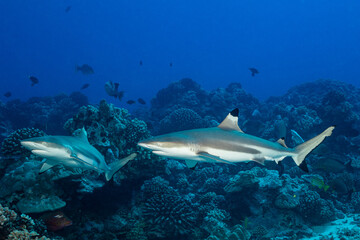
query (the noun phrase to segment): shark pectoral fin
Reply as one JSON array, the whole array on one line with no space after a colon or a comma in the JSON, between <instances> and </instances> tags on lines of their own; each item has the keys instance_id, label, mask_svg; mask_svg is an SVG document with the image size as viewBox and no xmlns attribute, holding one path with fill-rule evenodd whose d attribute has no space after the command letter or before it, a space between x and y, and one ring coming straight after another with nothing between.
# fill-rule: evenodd
<instances>
[{"instance_id":1,"label":"shark pectoral fin","mask_svg":"<svg viewBox=\"0 0 360 240\"><path fill-rule=\"evenodd\" d=\"M55 165L50 164L46 162L42 165L42 166L39 172L40 174L46 171Z\"/></svg>"},{"instance_id":2,"label":"shark pectoral fin","mask_svg":"<svg viewBox=\"0 0 360 240\"><path fill-rule=\"evenodd\" d=\"M192 170L194 170L198 162L199 161L191 160L185 160L185 162L188 168Z\"/></svg>"},{"instance_id":3,"label":"shark pectoral fin","mask_svg":"<svg viewBox=\"0 0 360 240\"><path fill-rule=\"evenodd\" d=\"M285 142L285 138L281 138L277 140L277 144L278 143L282 146L286 148L288 148Z\"/></svg>"},{"instance_id":4,"label":"shark pectoral fin","mask_svg":"<svg viewBox=\"0 0 360 240\"><path fill-rule=\"evenodd\" d=\"M262 165L266 164L265 163L265 158L256 158L252 159L252 160Z\"/></svg>"},{"instance_id":5,"label":"shark pectoral fin","mask_svg":"<svg viewBox=\"0 0 360 240\"><path fill-rule=\"evenodd\" d=\"M198 152L197 154L202 157L206 159L207 160L211 160L213 163L213 161L218 162L229 164L233 164L233 165L235 164L231 162L223 159L217 156L210 154L206 152Z\"/></svg>"},{"instance_id":6,"label":"shark pectoral fin","mask_svg":"<svg viewBox=\"0 0 360 240\"><path fill-rule=\"evenodd\" d=\"M239 110L240 109L236 108L228 114L226 118L217 126L220 128L226 130L235 130L243 133L243 131L239 128L238 123L238 118Z\"/></svg>"}]
</instances>

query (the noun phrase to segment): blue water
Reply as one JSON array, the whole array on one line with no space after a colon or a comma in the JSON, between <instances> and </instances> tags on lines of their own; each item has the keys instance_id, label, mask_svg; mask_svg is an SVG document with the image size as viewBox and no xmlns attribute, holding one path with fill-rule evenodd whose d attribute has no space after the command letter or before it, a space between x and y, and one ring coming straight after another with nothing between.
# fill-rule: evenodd
<instances>
[{"instance_id":1,"label":"blue water","mask_svg":"<svg viewBox=\"0 0 360 240\"><path fill-rule=\"evenodd\" d=\"M207 90L225 86L232 81L240 82L246 90L261 99L283 94L291 87L300 83L321 79L334 79L360 86L358 79L360 69L356 66L360 61L360 33L359 2L350 0L340 1L321 0L317 1L300 0L296 1L281 0L277 1L257 0L240 1L236 0L224 1L114 1L81 1L77 0L45 1L28 1L15 0L0 2L0 86L3 92L11 91L14 98L26 99L32 96L54 95L61 92L68 93L79 89L84 83L90 83L90 87L84 91L89 97L91 102L97 102L101 98L110 99L103 90L104 83L109 80L120 83L120 88L126 91L125 99L136 98L140 96L147 100L151 99L158 90L184 77L189 77L200 83ZM74 71L75 65L86 63L94 67L95 75L86 76ZM39 78L40 84L31 88L28 78L29 74ZM251 77L248 67L256 67L261 72L255 78ZM64 11L68 6L72 6L69 12ZM139 60L143 60L143 67L139 66ZM169 62L173 62L173 67L169 67Z\"/></svg>"}]
</instances>

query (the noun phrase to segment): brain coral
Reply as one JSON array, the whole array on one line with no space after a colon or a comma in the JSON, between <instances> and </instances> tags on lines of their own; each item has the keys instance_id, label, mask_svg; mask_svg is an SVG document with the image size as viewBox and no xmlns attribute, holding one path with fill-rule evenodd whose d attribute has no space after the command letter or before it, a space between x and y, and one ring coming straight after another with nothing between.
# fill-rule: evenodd
<instances>
[{"instance_id":1,"label":"brain coral","mask_svg":"<svg viewBox=\"0 0 360 240\"><path fill-rule=\"evenodd\" d=\"M205 123L201 117L194 111L190 109L186 108L181 108L174 111L169 115L168 115L163 119L160 122L160 126L158 132L159 134L163 134L171 132L178 131L186 130L190 129L206 127Z\"/></svg>"}]
</instances>

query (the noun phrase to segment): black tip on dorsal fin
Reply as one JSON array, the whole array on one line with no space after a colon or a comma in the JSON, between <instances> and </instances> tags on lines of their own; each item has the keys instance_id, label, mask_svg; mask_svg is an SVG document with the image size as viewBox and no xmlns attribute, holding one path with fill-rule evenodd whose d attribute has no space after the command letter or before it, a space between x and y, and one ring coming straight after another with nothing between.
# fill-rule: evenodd
<instances>
[{"instance_id":1,"label":"black tip on dorsal fin","mask_svg":"<svg viewBox=\"0 0 360 240\"><path fill-rule=\"evenodd\" d=\"M233 110L229 113L233 116L236 117L238 117L239 113L239 109L237 108Z\"/></svg>"},{"instance_id":2,"label":"black tip on dorsal fin","mask_svg":"<svg viewBox=\"0 0 360 240\"><path fill-rule=\"evenodd\" d=\"M299 165L299 168L303 170L303 171L308 173L309 172L307 164L305 160Z\"/></svg>"},{"instance_id":3,"label":"black tip on dorsal fin","mask_svg":"<svg viewBox=\"0 0 360 240\"><path fill-rule=\"evenodd\" d=\"M281 137L281 140L285 140L285 137Z\"/></svg>"}]
</instances>

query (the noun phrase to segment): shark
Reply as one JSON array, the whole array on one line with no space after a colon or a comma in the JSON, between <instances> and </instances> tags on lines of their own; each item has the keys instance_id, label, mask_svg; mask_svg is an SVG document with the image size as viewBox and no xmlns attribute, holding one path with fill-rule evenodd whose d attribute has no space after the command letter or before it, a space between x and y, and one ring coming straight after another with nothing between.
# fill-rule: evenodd
<instances>
[{"instance_id":1,"label":"shark","mask_svg":"<svg viewBox=\"0 0 360 240\"><path fill-rule=\"evenodd\" d=\"M335 126L331 126L318 135L307 141L293 148L288 148L285 143L285 139L281 138L275 142L263 139L243 132L238 125L238 119L239 109L237 108L228 114L226 118L216 127L195 129L170 133L143 140L138 143L139 146L151 150L154 154L170 158L181 159L185 160L186 165L193 170L198 162L209 162L233 164L239 162L245 162L254 161L260 164L264 165L265 161L274 161L278 163L286 157L291 157L297 165L303 170L309 172L304 158L321 143L324 139L332 134Z\"/></svg>"},{"instance_id":2,"label":"shark","mask_svg":"<svg viewBox=\"0 0 360 240\"><path fill-rule=\"evenodd\" d=\"M94 147L89 143L86 130L82 128L77 136L48 136L36 137L22 140L21 145L32 152L35 155L42 157L46 159L38 173L42 173L51 168L57 165L62 165L69 169L74 169L78 168L83 169L88 169L96 171L100 173L105 173L105 177L108 182L116 172L128 162L136 157L136 152L126 157L107 165L105 161L103 155Z\"/></svg>"}]
</instances>

